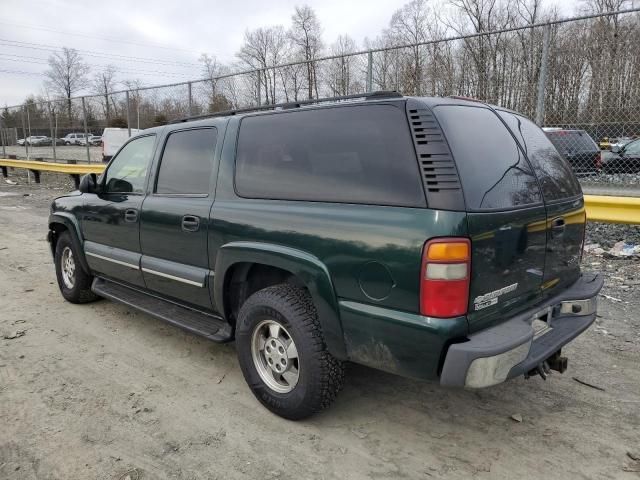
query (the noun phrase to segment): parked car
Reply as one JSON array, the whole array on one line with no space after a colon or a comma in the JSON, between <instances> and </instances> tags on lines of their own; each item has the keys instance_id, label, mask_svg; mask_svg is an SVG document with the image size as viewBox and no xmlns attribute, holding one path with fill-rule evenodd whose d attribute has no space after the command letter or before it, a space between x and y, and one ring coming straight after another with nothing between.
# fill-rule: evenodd
<instances>
[{"instance_id":1,"label":"parked car","mask_svg":"<svg viewBox=\"0 0 640 480\"><path fill-rule=\"evenodd\" d=\"M300 102L300 106L223 115L148 129L125 141L100 177L85 175L78 191L56 199L52 204L48 232L60 291L65 299L78 304L103 297L121 302L219 343L234 340L242 372L256 398L268 409L288 419L302 419L329 405L342 386L345 360L403 375L457 387L482 388L519 376L546 375L550 370L564 371L568 365L561 349L593 323L603 275L580 271L586 219L582 191L571 168L538 126L515 112L460 98L408 98L391 92L379 92L348 101Z\"/></svg>"},{"instance_id":2,"label":"parked car","mask_svg":"<svg viewBox=\"0 0 640 480\"><path fill-rule=\"evenodd\" d=\"M27 140L31 146L48 146L52 144L52 140L50 137L44 136L32 136L27 138Z\"/></svg>"},{"instance_id":3,"label":"parked car","mask_svg":"<svg viewBox=\"0 0 640 480\"><path fill-rule=\"evenodd\" d=\"M549 128L543 128L547 136L556 148L567 160L575 173L591 173L598 172L602 166L602 159L601 152L599 147L586 131L575 129Z\"/></svg>"},{"instance_id":4,"label":"parked car","mask_svg":"<svg viewBox=\"0 0 640 480\"><path fill-rule=\"evenodd\" d=\"M68 146L71 145L81 145L81 141L84 141L85 137L85 133L69 133L63 138L64 142L64 144Z\"/></svg>"},{"instance_id":5,"label":"parked car","mask_svg":"<svg viewBox=\"0 0 640 480\"><path fill-rule=\"evenodd\" d=\"M108 162L118 150L130 137L129 130L126 128L105 128L102 135L101 139L103 150L102 157L104 162ZM137 129L131 129L131 135L135 135L142 130Z\"/></svg>"},{"instance_id":6,"label":"parked car","mask_svg":"<svg viewBox=\"0 0 640 480\"><path fill-rule=\"evenodd\" d=\"M87 139L90 146L95 146L100 145L101 140L101 136L96 136L92 134L89 134L89 136L85 138L81 138L79 141L79 145L83 146L87 145Z\"/></svg>"},{"instance_id":7,"label":"parked car","mask_svg":"<svg viewBox=\"0 0 640 480\"><path fill-rule=\"evenodd\" d=\"M603 168L606 173L640 173L640 139L628 143L623 146L612 146L611 152L606 152L606 154L603 158Z\"/></svg>"},{"instance_id":8,"label":"parked car","mask_svg":"<svg viewBox=\"0 0 640 480\"><path fill-rule=\"evenodd\" d=\"M42 146L51 145L51 138L44 136L31 136L24 138L17 141L18 145L24 146L26 142L27 146Z\"/></svg>"},{"instance_id":9,"label":"parked car","mask_svg":"<svg viewBox=\"0 0 640 480\"><path fill-rule=\"evenodd\" d=\"M623 147L634 140L632 137L619 137L611 141L610 150L619 149Z\"/></svg>"}]
</instances>

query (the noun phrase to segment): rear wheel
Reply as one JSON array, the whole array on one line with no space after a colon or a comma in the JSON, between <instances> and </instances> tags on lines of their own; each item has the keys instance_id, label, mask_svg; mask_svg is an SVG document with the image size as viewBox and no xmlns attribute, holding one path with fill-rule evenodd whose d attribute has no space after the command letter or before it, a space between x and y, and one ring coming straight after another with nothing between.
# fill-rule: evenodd
<instances>
[{"instance_id":1,"label":"rear wheel","mask_svg":"<svg viewBox=\"0 0 640 480\"><path fill-rule=\"evenodd\" d=\"M63 296L66 300L72 303L86 303L100 298L91 291L91 285L93 278L84 271L78 261L78 253L74 246L69 231L62 232L57 240L54 258L58 285Z\"/></svg>"},{"instance_id":2,"label":"rear wheel","mask_svg":"<svg viewBox=\"0 0 640 480\"><path fill-rule=\"evenodd\" d=\"M255 396L263 405L274 413L288 419L297 420L307 417L330 405L343 386L344 372L343 364L332 356L326 349L316 309L309 294L305 289L287 284L282 284L263 289L254 294L243 304L238 317L236 340L239 361L245 378Z\"/></svg>"}]
</instances>

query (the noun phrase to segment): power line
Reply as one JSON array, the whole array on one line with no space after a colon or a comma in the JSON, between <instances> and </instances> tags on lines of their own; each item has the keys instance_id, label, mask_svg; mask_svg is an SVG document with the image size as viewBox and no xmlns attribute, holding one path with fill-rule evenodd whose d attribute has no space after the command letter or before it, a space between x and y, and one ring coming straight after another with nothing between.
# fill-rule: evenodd
<instances>
[{"instance_id":1,"label":"power line","mask_svg":"<svg viewBox=\"0 0 640 480\"><path fill-rule=\"evenodd\" d=\"M186 66L201 66L201 64L190 62L181 62L158 59L152 59L144 57L138 57L115 54L110 54L102 52L98 52L89 50L83 50L73 49L84 55L105 58L113 58L125 61L129 61L167 65ZM12 47L38 50L54 52L58 52L64 47L47 44L33 43L0 38L0 45Z\"/></svg>"},{"instance_id":2,"label":"power line","mask_svg":"<svg viewBox=\"0 0 640 480\"><path fill-rule=\"evenodd\" d=\"M41 73L33 72L28 72L12 70L8 70L0 69L0 73L16 74L27 75L33 75L42 76L45 74Z\"/></svg>"},{"instance_id":3,"label":"power line","mask_svg":"<svg viewBox=\"0 0 640 480\"><path fill-rule=\"evenodd\" d=\"M141 70L118 70L119 72L127 74L139 75L152 76L156 77L161 76L170 76L176 78L188 78L186 72L185 74L177 72L150 71ZM20 63L42 64L43 63L32 61L24 61ZM20 60L8 59L0 59L0 61L6 60L20 62ZM40 72L41 75L47 75L43 72Z\"/></svg>"},{"instance_id":4,"label":"power line","mask_svg":"<svg viewBox=\"0 0 640 480\"><path fill-rule=\"evenodd\" d=\"M49 65L49 63L44 59L36 57L24 57L16 55L6 54L0 53L0 61L10 61L24 63L28 63L44 65ZM157 70L125 69L116 67L116 72L133 73L159 74L177 76L183 77L183 76L191 73L159 71ZM95 67L104 69L111 65L105 64L94 64L88 63L87 65L91 67ZM2 58L4 56L8 56L15 57L17 58ZM25 60L27 59L33 59L31 60ZM35 60L41 60L39 61L33 61Z\"/></svg>"},{"instance_id":5,"label":"power line","mask_svg":"<svg viewBox=\"0 0 640 480\"><path fill-rule=\"evenodd\" d=\"M1 21L0 24L45 31L67 35L79 36L89 38L93 38L111 41L111 42L115 42L139 46L157 48L193 53L199 53L192 50L184 49L157 44L138 42L134 42L112 37L88 34L54 29L45 26L31 25Z\"/></svg>"}]
</instances>

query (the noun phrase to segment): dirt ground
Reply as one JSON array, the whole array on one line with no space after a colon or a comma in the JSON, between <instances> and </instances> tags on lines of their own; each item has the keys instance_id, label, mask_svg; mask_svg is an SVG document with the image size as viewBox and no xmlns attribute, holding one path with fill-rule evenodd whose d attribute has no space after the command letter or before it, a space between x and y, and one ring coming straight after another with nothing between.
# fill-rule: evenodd
<instances>
[{"instance_id":1,"label":"dirt ground","mask_svg":"<svg viewBox=\"0 0 640 480\"><path fill-rule=\"evenodd\" d=\"M12 176L19 184L10 186L0 180L0 479L254 479L475 478L500 479L529 478L640 479L640 260L588 256L584 267L604 269L609 277L600 305L597 324L562 351L569 357L569 369L564 375L554 374L547 380L522 378L482 391L449 390L350 364L345 387L334 406L309 420L296 423L278 418L262 408L243 381L232 344L218 345L184 332L148 316L105 300L82 306L66 303L59 294L45 235L49 201L68 187L66 179L52 175L44 176L42 185L25 185L26 177Z\"/></svg>"}]
</instances>

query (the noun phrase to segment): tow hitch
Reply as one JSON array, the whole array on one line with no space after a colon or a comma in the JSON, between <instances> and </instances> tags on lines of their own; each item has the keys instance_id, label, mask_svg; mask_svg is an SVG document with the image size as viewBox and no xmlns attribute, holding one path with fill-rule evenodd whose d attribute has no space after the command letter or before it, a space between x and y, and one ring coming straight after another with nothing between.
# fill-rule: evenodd
<instances>
[{"instance_id":1,"label":"tow hitch","mask_svg":"<svg viewBox=\"0 0 640 480\"><path fill-rule=\"evenodd\" d=\"M546 380L547 376L551 374L551 369L563 374L566 370L568 365L568 358L561 355L561 350L558 351L534 368L525 374L525 378L528 379L533 376L540 375L543 380Z\"/></svg>"}]
</instances>

